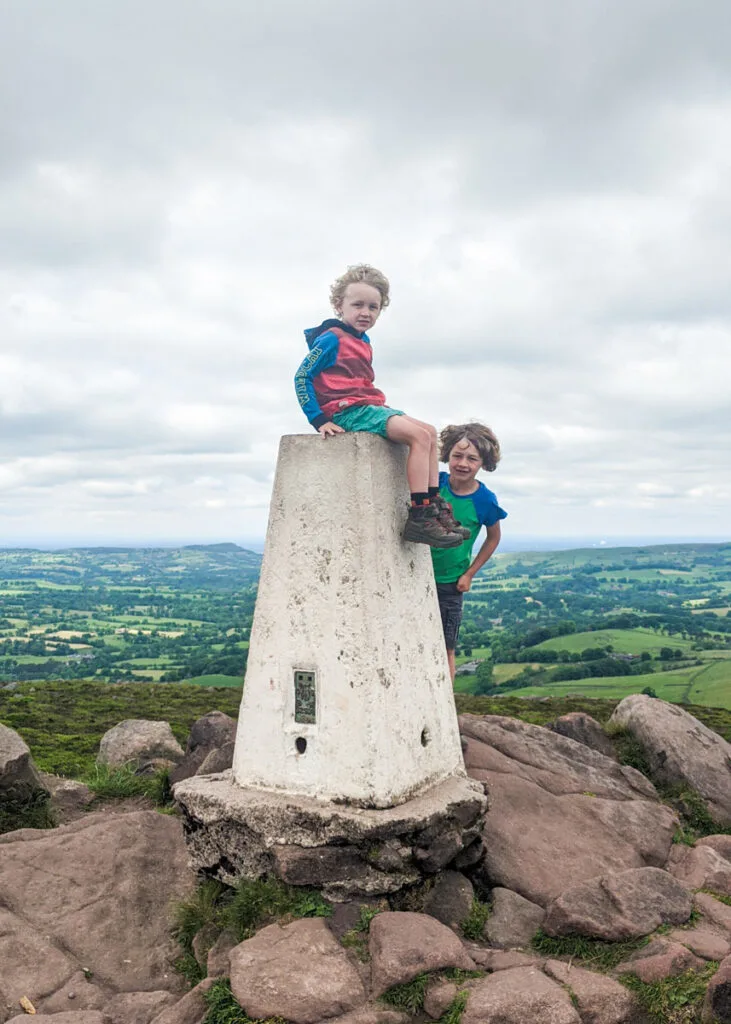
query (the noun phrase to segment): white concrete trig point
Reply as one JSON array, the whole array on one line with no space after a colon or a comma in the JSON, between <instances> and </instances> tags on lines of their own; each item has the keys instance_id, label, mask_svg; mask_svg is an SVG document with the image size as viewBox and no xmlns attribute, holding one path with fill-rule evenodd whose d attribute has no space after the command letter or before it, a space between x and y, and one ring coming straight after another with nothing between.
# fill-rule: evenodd
<instances>
[{"instance_id":1,"label":"white concrete trig point","mask_svg":"<svg viewBox=\"0 0 731 1024\"><path fill-rule=\"evenodd\" d=\"M404 449L372 434L356 433L327 438L300 435L282 437L251 639L233 768L234 779L241 785L282 790L377 808L392 807L447 776L465 773L428 547L400 541L408 503Z\"/></svg>"},{"instance_id":2,"label":"white concrete trig point","mask_svg":"<svg viewBox=\"0 0 731 1024\"><path fill-rule=\"evenodd\" d=\"M372 434L354 433L327 438L313 435L284 436L281 441L231 773L185 780L174 788L186 816L188 844L195 864L225 879L273 871L294 884L323 884L335 896L395 891L471 850L473 858L486 802L481 785L466 777L428 547L401 541L408 504L404 449ZM302 852L317 847L315 861Z\"/></svg>"}]
</instances>

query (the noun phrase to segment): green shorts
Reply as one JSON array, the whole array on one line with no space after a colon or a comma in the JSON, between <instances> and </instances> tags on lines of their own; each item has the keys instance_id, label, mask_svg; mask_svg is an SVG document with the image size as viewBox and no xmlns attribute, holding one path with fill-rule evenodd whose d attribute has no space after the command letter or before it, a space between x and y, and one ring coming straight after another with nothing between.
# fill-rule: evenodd
<instances>
[{"instance_id":1,"label":"green shorts","mask_svg":"<svg viewBox=\"0 0 731 1024\"><path fill-rule=\"evenodd\" d=\"M402 411L396 410L386 406L366 405L352 406L344 411L333 415L331 420L348 432L362 431L378 434L387 438L386 426L389 419L393 416L404 415Z\"/></svg>"}]
</instances>

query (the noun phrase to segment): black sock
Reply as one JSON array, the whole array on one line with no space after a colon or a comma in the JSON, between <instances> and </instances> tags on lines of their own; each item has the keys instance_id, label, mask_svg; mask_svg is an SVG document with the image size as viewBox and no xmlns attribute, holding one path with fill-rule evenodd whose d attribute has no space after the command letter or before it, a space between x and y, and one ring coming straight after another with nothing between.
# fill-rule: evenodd
<instances>
[{"instance_id":1,"label":"black sock","mask_svg":"<svg viewBox=\"0 0 731 1024\"><path fill-rule=\"evenodd\" d=\"M428 489L428 496L430 501L437 497L439 492L439 487L437 486L431 487L431 485Z\"/></svg>"},{"instance_id":2,"label":"black sock","mask_svg":"<svg viewBox=\"0 0 731 1024\"><path fill-rule=\"evenodd\" d=\"M429 494L426 492L413 492L410 494L412 506L421 506L429 503Z\"/></svg>"}]
</instances>

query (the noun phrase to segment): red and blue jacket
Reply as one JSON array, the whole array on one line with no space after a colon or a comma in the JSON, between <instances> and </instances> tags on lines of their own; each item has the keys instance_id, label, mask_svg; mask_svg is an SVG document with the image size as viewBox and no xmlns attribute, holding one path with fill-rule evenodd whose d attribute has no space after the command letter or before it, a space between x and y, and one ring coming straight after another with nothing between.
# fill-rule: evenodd
<instances>
[{"instance_id":1,"label":"red and blue jacket","mask_svg":"<svg viewBox=\"0 0 731 1024\"><path fill-rule=\"evenodd\" d=\"M333 415L352 406L385 404L385 395L374 386L371 345L367 335L336 319L327 319L319 326L304 331L310 351L295 374L295 391L302 410L315 430L332 419Z\"/></svg>"}]
</instances>

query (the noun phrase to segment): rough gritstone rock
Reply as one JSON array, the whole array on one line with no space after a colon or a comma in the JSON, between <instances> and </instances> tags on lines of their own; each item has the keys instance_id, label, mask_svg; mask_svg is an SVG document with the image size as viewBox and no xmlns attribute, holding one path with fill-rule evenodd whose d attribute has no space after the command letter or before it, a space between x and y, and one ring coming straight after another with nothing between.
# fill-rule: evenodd
<instances>
[{"instance_id":1,"label":"rough gritstone rock","mask_svg":"<svg viewBox=\"0 0 731 1024\"><path fill-rule=\"evenodd\" d=\"M208 768L205 772L201 770L204 763L212 753L225 745L235 743L237 724L235 719L215 709L194 722L188 739L184 758L171 773L170 782L174 784L197 774L208 774L231 767L231 761L220 768Z\"/></svg>"},{"instance_id":2,"label":"rough gritstone rock","mask_svg":"<svg viewBox=\"0 0 731 1024\"><path fill-rule=\"evenodd\" d=\"M283 927L277 924L270 925L233 949L230 955L232 993L251 1018L282 1017L297 1024L310 1024L354 1010L366 1002L366 993L358 971L350 961L346 952L334 937L322 919L300 919Z\"/></svg>"},{"instance_id":3,"label":"rough gritstone rock","mask_svg":"<svg viewBox=\"0 0 731 1024\"><path fill-rule=\"evenodd\" d=\"M387 1009L377 1004L367 1004L362 1007L329 1021L328 1024L410 1024L411 1019L408 1014L391 1009Z\"/></svg>"},{"instance_id":4,"label":"rough gritstone rock","mask_svg":"<svg viewBox=\"0 0 731 1024\"><path fill-rule=\"evenodd\" d=\"M704 1004L702 1021L706 1024L731 1024L731 957L727 957L721 962L717 971L710 981L707 989Z\"/></svg>"},{"instance_id":5,"label":"rough gritstone rock","mask_svg":"<svg viewBox=\"0 0 731 1024\"><path fill-rule=\"evenodd\" d=\"M136 720L132 719L123 721L106 732L101 739L99 753L97 758L98 762L114 767L129 763L138 767L151 760L161 758L177 763L184 757L184 751L174 736L169 724L163 721Z\"/></svg>"},{"instance_id":6,"label":"rough gritstone rock","mask_svg":"<svg viewBox=\"0 0 731 1024\"><path fill-rule=\"evenodd\" d=\"M164 991L140 992L120 993L115 996L105 1005L104 1010L105 1015L108 1019L107 1024L148 1024L165 1008L176 1002L175 998L171 993Z\"/></svg>"},{"instance_id":7,"label":"rough gritstone rock","mask_svg":"<svg viewBox=\"0 0 731 1024\"><path fill-rule=\"evenodd\" d=\"M616 800L644 799L657 801L657 794L653 786L640 772L624 766L579 742L544 728L502 716L477 716L465 714L459 717L460 730L471 738L465 762L470 775L479 778L476 772L505 773L534 782L547 792L555 795L592 793L596 796Z\"/></svg>"},{"instance_id":8,"label":"rough gritstone rock","mask_svg":"<svg viewBox=\"0 0 731 1024\"><path fill-rule=\"evenodd\" d=\"M206 775L219 773L231 768L233 763L233 758L235 746L235 742L231 741L209 752L197 770L195 775Z\"/></svg>"},{"instance_id":9,"label":"rough gritstone rock","mask_svg":"<svg viewBox=\"0 0 731 1024\"><path fill-rule=\"evenodd\" d=\"M427 894L424 901L424 913L449 926L458 926L467 918L471 911L474 898L474 890L471 882L461 873L454 871L444 871L437 876L434 885Z\"/></svg>"},{"instance_id":10,"label":"rough gritstone rock","mask_svg":"<svg viewBox=\"0 0 731 1024\"><path fill-rule=\"evenodd\" d=\"M409 981L421 973L452 967L470 970L475 968L475 964L456 935L446 926L435 919L424 914L405 912L386 912L376 916L371 922L369 936L369 949L371 956L372 995L378 996L394 985Z\"/></svg>"},{"instance_id":11,"label":"rough gritstone rock","mask_svg":"<svg viewBox=\"0 0 731 1024\"><path fill-rule=\"evenodd\" d=\"M731 907L716 899L712 895L704 893L696 893L694 897L694 905L701 913L706 920L722 930L726 934L731 936Z\"/></svg>"},{"instance_id":12,"label":"rough gritstone rock","mask_svg":"<svg viewBox=\"0 0 731 1024\"><path fill-rule=\"evenodd\" d=\"M731 824L731 744L676 705L639 694L633 694L623 699L613 712L610 721L628 729L642 747L648 760L653 777L666 784L682 783L695 789L705 801L711 816L721 824Z\"/></svg>"},{"instance_id":13,"label":"rough gritstone rock","mask_svg":"<svg viewBox=\"0 0 731 1024\"><path fill-rule=\"evenodd\" d=\"M710 846L699 846L692 848L678 843L672 848L666 869L687 888L691 890L700 889L710 889L722 895L731 895L731 863Z\"/></svg>"},{"instance_id":14,"label":"rough gritstone rock","mask_svg":"<svg viewBox=\"0 0 731 1024\"><path fill-rule=\"evenodd\" d=\"M649 984L684 973L689 969L702 967L704 962L683 945L663 939L659 939L652 942L616 967L617 974L632 973L642 981Z\"/></svg>"},{"instance_id":15,"label":"rough gritstone rock","mask_svg":"<svg viewBox=\"0 0 731 1024\"><path fill-rule=\"evenodd\" d=\"M0 802L22 805L32 801L39 794L48 793L31 758L29 747L15 730L0 724Z\"/></svg>"},{"instance_id":16,"label":"rough gritstone rock","mask_svg":"<svg viewBox=\"0 0 731 1024\"><path fill-rule=\"evenodd\" d=\"M554 936L575 934L612 941L617 941L648 935L663 923L680 924L688 920L692 909L692 899L687 890L668 873L657 868L642 868L598 877L567 890L549 906L543 927L548 934Z\"/></svg>"},{"instance_id":17,"label":"rough gritstone rock","mask_svg":"<svg viewBox=\"0 0 731 1024\"><path fill-rule=\"evenodd\" d=\"M201 1024L207 1015L208 1008L204 996L214 983L214 979L206 978L174 1004L165 1008L153 1018L150 1024Z\"/></svg>"},{"instance_id":18,"label":"rough gritstone rock","mask_svg":"<svg viewBox=\"0 0 731 1024\"><path fill-rule=\"evenodd\" d=\"M709 847L715 850L723 857L727 860L731 862L731 835L725 834L720 834L703 837L696 841L695 847Z\"/></svg>"},{"instance_id":19,"label":"rough gritstone rock","mask_svg":"<svg viewBox=\"0 0 731 1024\"><path fill-rule=\"evenodd\" d=\"M446 1012L458 993L458 986L453 982L442 980L438 980L429 984L424 999L424 1012L433 1019L438 1020Z\"/></svg>"},{"instance_id":20,"label":"rough gritstone rock","mask_svg":"<svg viewBox=\"0 0 731 1024\"><path fill-rule=\"evenodd\" d=\"M720 961L731 953L731 942L721 932L706 925L700 925L691 929L674 929L668 936L669 940L684 945L695 954L705 960Z\"/></svg>"},{"instance_id":21,"label":"rough gritstone rock","mask_svg":"<svg viewBox=\"0 0 731 1024\"><path fill-rule=\"evenodd\" d=\"M604 975L560 961L548 960L543 970L556 981L569 987L575 998L575 1003L584 1024L635 1024L639 1011L636 1001L630 992L620 983Z\"/></svg>"},{"instance_id":22,"label":"rough gritstone rock","mask_svg":"<svg viewBox=\"0 0 731 1024\"><path fill-rule=\"evenodd\" d=\"M543 967L543 958L527 954L514 950L482 949L481 954L471 951L474 959L480 966L491 972L501 971L521 967Z\"/></svg>"},{"instance_id":23,"label":"rough gritstone rock","mask_svg":"<svg viewBox=\"0 0 731 1024\"><path fill-rule=\"evenodd\" d=\"M51 796L51 809L57 824L65 824L84 816L88 808L95 798L94 794L85 783L41 772L41 778L44 788L48 790Z\"/></svg>"},{"instance_id":24,"label":"rough gritstone rock","mask_svg":"<svg viewBox=\"0 0 731 1024\"><path fill-rule=\"evenodd\" d=\"M68 1011L56 1014L42 1014L33 1016L33 1024L108 1024L107 1019L104 1014L98 1011ZM24 1013L9 1019L8 1024L28 1024L28 1015Z\"/></svg>"},{"instance_id":25,"label":"rough gritstone rock","mask_svg":"<svg viewBox=\"0 0 731 1024\"><path fill-rule=\"evenodd\" d=\"M193 723L186 746L186 754L201 748L211 751L235 740L237 728L237 721L231 717L217 710L213 710L202 716Z\"/></svg>"},{"instance_id":26,"label":"rough gritstone rock","mask_svg":"<svg viewBox=\"0 0 731 1024\"><path fill-rule=\"evenodd\" d=\"M58 1013L67 1011L72 1007L76 1011L100 1010L104 1008L109 994L97 985L94 980L88 980L83 971L77 970L64 984L51 995L39 1001L37 1008L46 1014Z\"/></svg>"},{"instance_id":27,"label":"rough gritstone rock","mask_svg":"<svg viewBox=\"0 0 731 1024\"><path fill-rule=\"evenodd\" d=\"M545 918L545 909L508 889L497 887L492 890L492 910L484 929L485 936L492 946L505 949L518 948L529 945L536 932L541 926Z\"/></svg>"},{"instance_id":28,"label":"rough gritstone rock","mask_svg":"<svg viewBox=\"0 0 731 1024\"><path fill-rule=\"evenodd\" d=\"M108 985L113 991L180 990L183 982L170 966L179 953L170 935L170 903L187 896L196 881L189 869L180 820L150 810L117 815L95 814L49 831L25 830L0 837L0 961L2 965L2 988L12 1003L26 995L40 1012L82 967L92 972L90 987Z\"/></svg>"},{"instance_id":29,"label":"rough gritstone rock","mask_svg":"<svg viewBox=\"0 0 731 1024\"><path fill-rule=\"evenodd\" d=\"M571 712L560 717L553 722L548 724L547 728L563 736L570 738L587 746L612 760L617 761L616 753L611 741L604 731L600 723L586 713L580 712Z\"/></svg>"},{"instance_id":30,"label":"rough gritstone rock","mask_svg":"<svg viewBox=\"0 0 731 1024\"><path fill-rule=\"evenodd\" d=\"M533 1022L544 1024L581 1024L581 1020L565 989L534 967L520 967L510 970L505 970L475 981L471 986L466 1008L462 1017L462 1024L484 1024L489 1021L501 1024L527 1024Z\"/></svg>"},{"instance_id":31,"label":"rough gritstone rock","mask_svg":"<svg viewBox=\"0 0 731 1024\"><path fill-rule=\"evenodd\" d=\"M616 872L648 865L664 866L672 844L678 817L666 806L644 800L603 799L577 794L557 796L543 789L539 784L510 774L508 764L504 772L480 772L488 785L490 797L484 832L485 857L478 871L489 886L499 886L512 890L543 907L575 883L612 871Z\"/></svg>"},{"instance_id":32,"label":"rough gritstone rock","mask_svg":"<svg viewBox=\"0 0 731 1024\"><path fill-rule=\"evenodd\" d=\"M209 951L207 959L207 976L211 978L228 977L230 970L230 953L238 943L236 938L232 932L224 930L219 936Z\"/></svg>"}]
</instances>

